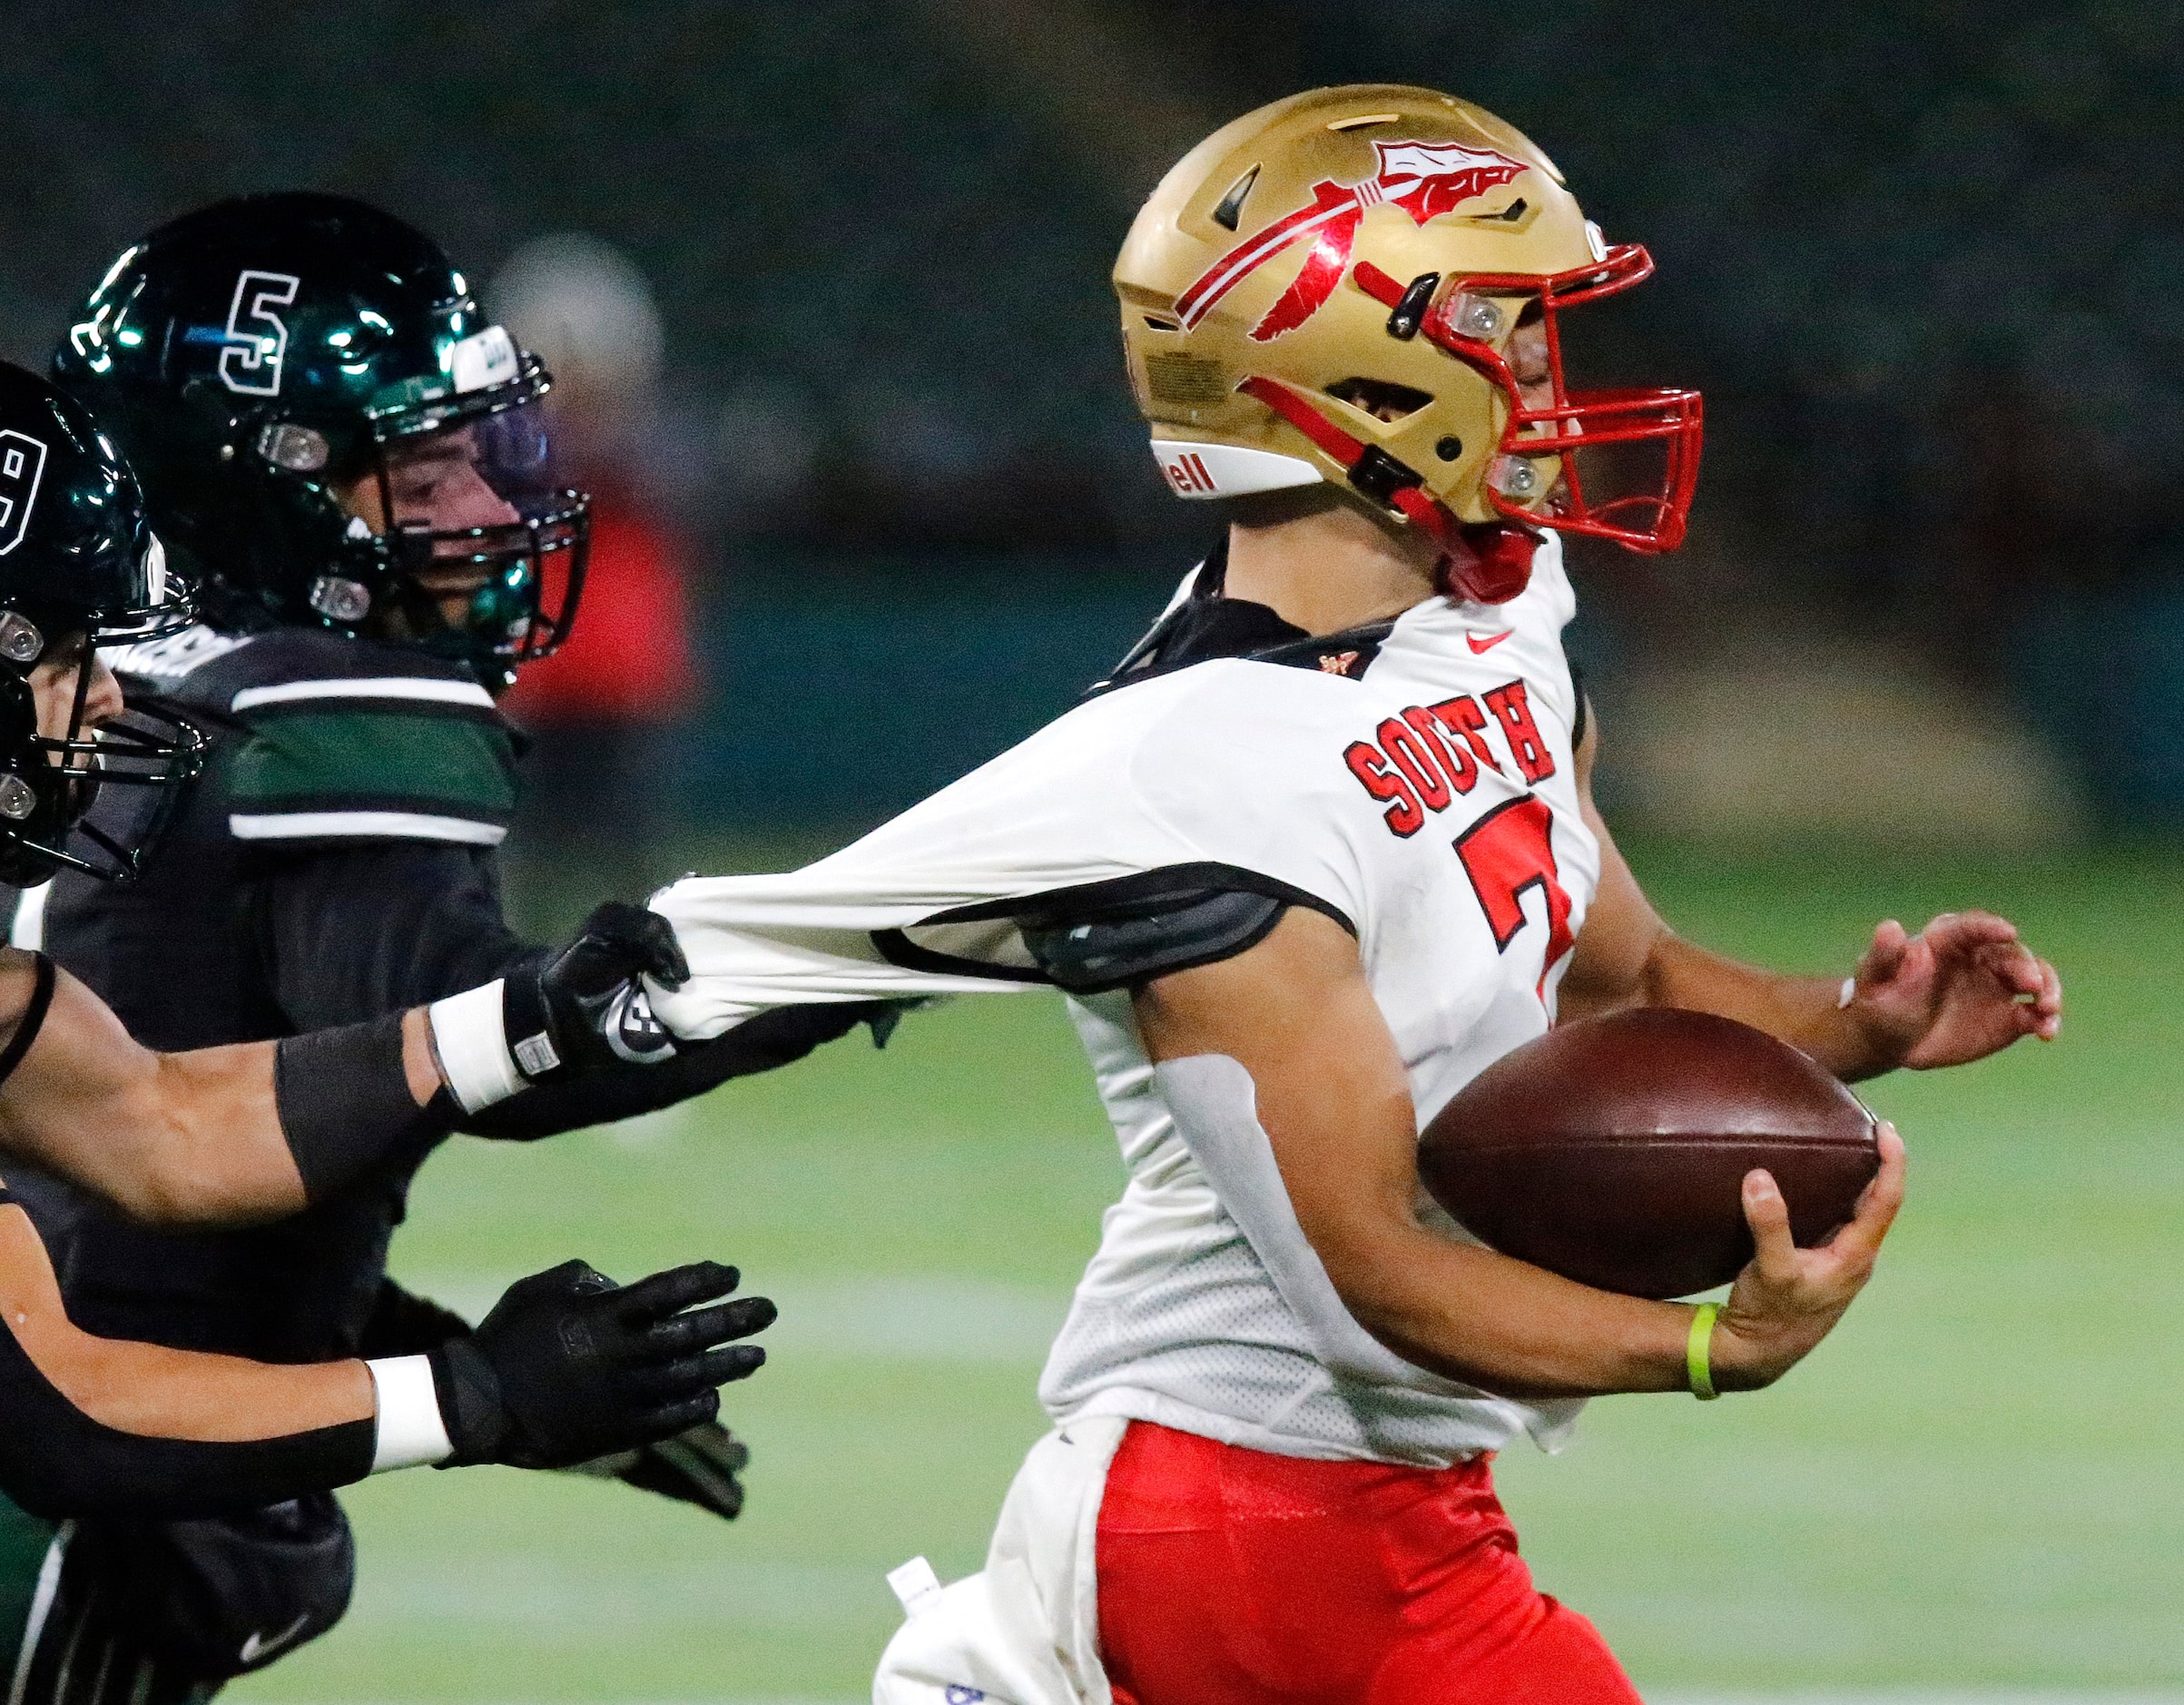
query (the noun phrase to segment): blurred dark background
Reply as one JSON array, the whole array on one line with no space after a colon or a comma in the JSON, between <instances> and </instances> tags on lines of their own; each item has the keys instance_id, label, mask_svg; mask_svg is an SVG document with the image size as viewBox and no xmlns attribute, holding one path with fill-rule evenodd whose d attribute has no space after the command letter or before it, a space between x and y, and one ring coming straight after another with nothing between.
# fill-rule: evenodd
<instances>
[{"instance_id":1,"label":"blurred dark background","mask_svg":"<svg viewBox=\"0 0 2184 1705\"><path fill-rule=\"evenodd\" d=\"M1359 79L1428 83L1488 104L1546 146L1609 236L1651 246L1658 280L1604 314L1595 354L1606 376L1696 383L1707 391L1708 451L1692 546L1660 562L1587 558L1584 654L1630 730L1628 808L1668 823L1721 764L1680 754L1677 727L1727 704L1749 724L1708 734L1759 755L1700 824L2060 839L2184 820L2184 15L2174 3L1630 4L1582 0L1512 10L1413 0L1343 6L1290 0L899 0L898 5L354 1L337 9L144 0L126 8L12 5L0 74L0 139L14 192L0 210L0 354L42 363L69 306L133 236L197 202L240 190L310 185L365 195L432 232L475 276L524 299L516 329L551 348L556 263L591 279L609 320L654 328L593 356L609 368L591 435L607 481L677 570L690 621L631 625L610 667L635 685L562 719L644 724L644 738L583 749L592 768L667 776L640 838L870 823L1051 716L1136 634L1211 529L1158 482L1124 383L1106 274L1131 213L1167 163L1219 122L1300 86ZM1920 780L1945 769L1961 780L1944 811Z\"/></svg>"}]
</instances>

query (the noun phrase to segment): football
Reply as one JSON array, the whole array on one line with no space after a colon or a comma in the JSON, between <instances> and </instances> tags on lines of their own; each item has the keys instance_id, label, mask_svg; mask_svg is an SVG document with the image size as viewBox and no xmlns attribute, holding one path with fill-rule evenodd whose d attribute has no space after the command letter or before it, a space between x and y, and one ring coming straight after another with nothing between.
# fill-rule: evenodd
<instances>
[{"instance_id":1,"label":"football","mask_svg":"<svg viewBox=\"0 0 2184 1705\"><path fill-rule=\"evenodd\" d=\"M1874 1118L1851 1091L1805 1055L1756 1029L1712 1014L1646 1008L1563 1026L1494 1062L1438 1112L1421 1138L1418 1165L1428 1191L1461 1225L1494 1249L1597 1287L1658 1299L1685 1296L1730 1282L1755 1251L1741 1206L1741 1178L1755 1167L1769 1170L1784 1194L1796 1243L1809 1247L1846 1221L1879 1164Z\"/></svg>"}]
</instances>

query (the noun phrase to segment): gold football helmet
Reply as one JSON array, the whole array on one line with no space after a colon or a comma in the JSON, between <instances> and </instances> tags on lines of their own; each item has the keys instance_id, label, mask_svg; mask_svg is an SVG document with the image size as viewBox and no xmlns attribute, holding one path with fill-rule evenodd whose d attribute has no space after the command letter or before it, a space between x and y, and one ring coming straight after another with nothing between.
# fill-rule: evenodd
<instances>
[{"instance_id":1,"label":"gold football helmet","mask_svg":"<svg viewBox=\"0 0 2184 1705\"><path fill-rule=\"evenodd\" d=\"M1307 92L1258 109L1214 133L1169 172L1136 220L1114 271L1132 382L1168 484L1183 498L1226 497L1328 481L1375 511L1425 528L1444 552L1443 581L1456 595L1500 603L1522 591L1541 527L1603 537L1638 552L1668 551L1682 542L1700 456L1701 399L1687 389L1570 390L1564 384L1560 310L1633 287L1653 271L1642 246L1606 244L1546 155L1511 126L1472 104L1430 90L1393 85L1355 85ZM1598 476L1629 446L1651 446L1658 466L1647 488L1602 498L1587 492L1577 453ZM1537 321L1544 340L1517 337Z\"/></svg>"}]
</instances>

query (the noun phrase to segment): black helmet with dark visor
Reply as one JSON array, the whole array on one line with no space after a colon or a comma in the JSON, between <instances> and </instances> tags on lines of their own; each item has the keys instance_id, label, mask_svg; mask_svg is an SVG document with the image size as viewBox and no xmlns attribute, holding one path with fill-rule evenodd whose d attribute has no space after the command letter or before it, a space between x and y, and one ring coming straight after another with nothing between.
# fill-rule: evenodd
<instances>
[{"instance_id":1,"label":"black helmet with dark visor","mask_svg":"<svg viewBox=\"0 0 2184 1705\"><path fill-rule=\"evenodd\" d=\"M96 650L179 632L195 618L191 599L147 521L143 497L128 465L84 409L34 374L0 361L0 880L23 887L43 882L65 866L112 881L135 875L203 754L204 739L187 719L155 702L132 703L125 717L94 729L86 721ZM77 663L69 714L57 730L40 729L34 675L40 665ZM149 791L144 809L130 812L123 830L98 829L84 820L93 800L109 784Z\"/></svg>"}]
</instances>

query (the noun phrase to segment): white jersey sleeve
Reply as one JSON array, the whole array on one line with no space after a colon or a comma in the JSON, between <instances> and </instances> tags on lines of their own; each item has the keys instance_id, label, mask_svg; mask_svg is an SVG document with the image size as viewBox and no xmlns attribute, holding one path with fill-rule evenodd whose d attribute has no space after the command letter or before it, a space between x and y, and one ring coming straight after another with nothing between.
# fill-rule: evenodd
<instances>
[{"instance_id":1,"label":"white jersey sleeve","mask_svg":"<svg viewBox=\"0 0 2184 1705\"><path fill-rule=\"evenodd\" d=\"M798 1002L911 997L1047 985L1015 922L1028 902L1186 867L1201 868L1210 887L1233 880L1326 912L1356 931L1370 905L1353 813L1331 808L1335 793L1355 785L1337 768L1300 766L1299 745L1327 720L1319 695L1351 690L1303 671L1222 660L1098 696L839 852L790 874L686 879L659 892L651 904L674 923L694 973L680 990L653 990L657 1014L679 1036L713 1037L762 1010Z\"/></svg>"}]
</instances>

